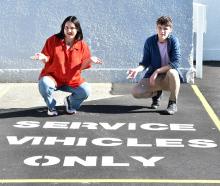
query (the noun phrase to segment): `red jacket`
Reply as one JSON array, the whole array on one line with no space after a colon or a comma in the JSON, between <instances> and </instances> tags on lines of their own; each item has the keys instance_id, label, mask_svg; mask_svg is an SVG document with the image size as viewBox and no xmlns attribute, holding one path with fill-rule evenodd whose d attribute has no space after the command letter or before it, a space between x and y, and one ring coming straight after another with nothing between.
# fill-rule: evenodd
<instances>
[{"instance_id":1,"label":"red jacket","mask_svg":"<svg viewBox=\"0 0 220 186\"><path fill-rule=\"evenodd\" d=\"M40 78L43 76L51 76L56 80L57 84L58 87L64 85L68 85L72 87L77 87L82 83L85 81L81 76L81 72L83 69L90 68L92 64L90 64L83 68L82 64L91 57L90 51L88 46L83 40L75 42L72 47L67 50L64 40L60 39L54 35L47 39L47 40L42 50L42 53L47 56L49 60L48 60L40 74Z\"/></svg>"}]
</instances>

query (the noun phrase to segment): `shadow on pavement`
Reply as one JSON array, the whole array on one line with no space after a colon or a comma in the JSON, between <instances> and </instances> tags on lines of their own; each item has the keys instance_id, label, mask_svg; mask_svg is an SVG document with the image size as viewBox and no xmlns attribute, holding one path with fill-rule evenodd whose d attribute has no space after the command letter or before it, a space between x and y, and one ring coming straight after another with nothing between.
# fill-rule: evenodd
<instances>
[{"instance_id":1,"label":"shadow on pavement","mask_svg":"<svg viewBox=\"0 0 220 186\"><path fill-rule=\"evenodd\" d=\"M144 106L128 105L83 105L80 109L79 111L94 113L111 114L118 114L135 113L155 113L166 114L166 111L164 110L153 110L149 107ZM151 110L148 110L149 109Z\"/></svg>"},{"instance_id":2,"label":"shadow on pavement","mask_svg":"<svg viewBox=\"0 0 220 186\"><path fill-rule=\"evenodd\" d=\"M109 114L118 114L137 113L158 113L162 115L166 115L167 114L165 110L153 110L148 107L132 105L86 105L82 105L77 114L78 115L80 115L80 112L92 113ZM51 117L47 115L47 108L37 107L39 108L21 109L17 108L7 109L1 109L0 112L0 118L7 118L26 117L43 117L41 118L47 117ZM58 106L57 108L59 115L55 117L59 117L61 115L68 115L65 110L65 106Z\"/></svg>"}]
</instances>

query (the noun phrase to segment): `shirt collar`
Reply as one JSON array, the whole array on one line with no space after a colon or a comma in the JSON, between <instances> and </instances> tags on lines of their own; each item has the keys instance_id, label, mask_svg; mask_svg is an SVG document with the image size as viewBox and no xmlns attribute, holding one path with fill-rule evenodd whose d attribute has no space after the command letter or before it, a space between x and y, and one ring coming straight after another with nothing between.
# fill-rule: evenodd
<instances>
[{"instance_id":1,"label":"shirt collar","mask_svg":"<svg viewBox=\"0 0 220 186\"><path fill-rule=\"evenodd\" d=\"M74 49L79 50L80 48L80 41L76 41L73 45L69 50L73 50ZM67 47L66 46L64 39L61 40L61 44L63 47Z\"/></svg>"}]
</instances>

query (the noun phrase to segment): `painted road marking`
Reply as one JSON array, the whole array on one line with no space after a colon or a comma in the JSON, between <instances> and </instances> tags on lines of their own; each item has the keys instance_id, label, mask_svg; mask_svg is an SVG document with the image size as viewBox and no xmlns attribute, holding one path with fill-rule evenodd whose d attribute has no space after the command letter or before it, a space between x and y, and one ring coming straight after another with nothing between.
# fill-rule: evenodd
<instances>
[{"instance_id":1,"label":"painted road marking","mask_svg":"<svg viewBox=\"0 0 220 186\"><path fill-rule=\"evenodd\" d=\"M195 184L193 183L200 184L213 184L220 183L220 180L204 180L194 179L190 180L178 179L0 179L0 183L184 183Z\"/></svg>"},{"instance_id":2,"label":"painted road marking","mask_svg":"<svg viewBox=\"0 0 220 186\"><path fill-rule=\"evenodd\" d=\"M207 180L201 179L0 179L0 183L175 183L202 184L215 184L220 183L220 180L216 180L208 179ZM192 85L192 88L204 107L210 117L219 130L220 132L220 124L218 116L215 113L199 89L196 85ZM4 92L0 94L0 97L6 92L8 91L10 87L8 87Z\"/></svg>"},{"instance_id":3,"label":"painted road marking","mask_svg":"<svg viewBox=\"0 0 220 186\"><path fill-rule=\"evenodd\" d=\"M201 92L197 86L198 85L191 85L191 86L194 91L194 92L197 96L203 105L208 114L220 132L220 121L218 117L215 113L211 106L209 104L206 99Z\"/></svg>"}]
</instances>

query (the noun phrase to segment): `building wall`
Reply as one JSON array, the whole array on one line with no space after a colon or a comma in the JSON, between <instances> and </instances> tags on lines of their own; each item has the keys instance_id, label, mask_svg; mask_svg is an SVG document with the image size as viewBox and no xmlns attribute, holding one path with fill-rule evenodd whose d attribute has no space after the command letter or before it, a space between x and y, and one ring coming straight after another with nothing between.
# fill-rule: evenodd
<instances>
[{"instance_id":1,"label":"building wall","mask_svg":"<svg viewBox=\"0 0 220 186\"><path fill-rule=\"evenodd\" d=\"M194 2L199 3L206 5L206 10L207 26L207 30L205 34L204 33L204 37L203 48L204 46L203 55L203 59L207 61L212 60L216 61L220 61L220 31L219 33L220 27L219 21L220 19L220 14L218 14L220 3L220 1L218 0L194 0Z\"/></svg>"},{"instance_id":2,"label":"building wall","mask_svg":"<svg viewBox=\"0 0 220 186\"><path fill-rule=\"evenodd\" d=\"M1 33L0 38L1 43L0 52L0 82L36 82L39 74L43 66L39 61L32 61L29 57L35 53L41 51L46 39L60 30L60 25L65 18L70 15L75 15L80 21L84 34L84 38L89 45L93 54L103 59L104 65L94 65L92 69L88 70L83 73L88 82L127 82L126 77L127 68L136 67L142 58L143 46L146 38L155 33L155 22L158 17L162 15L169 15L173 17L174 25L174 34L180 39L182 54L182 65L181 67L184 73L189 69L192 50L192 0L93 0L85 0L81 1L77 0L18 0L1 0L0 5L1 9L0 14Z\"/></svg>"}]
</instances>

